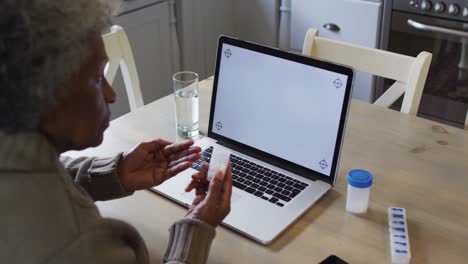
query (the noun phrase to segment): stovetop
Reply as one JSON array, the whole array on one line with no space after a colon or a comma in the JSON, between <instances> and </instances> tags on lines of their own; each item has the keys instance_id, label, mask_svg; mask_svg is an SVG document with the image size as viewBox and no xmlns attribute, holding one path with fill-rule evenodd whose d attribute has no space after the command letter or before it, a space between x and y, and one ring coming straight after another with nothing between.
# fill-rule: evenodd
<instances>
[{"instance_id":1,"label":"stovetop","mask_svg":"<svg viewBox=\"0 0 468 264\"><path fill-rule=\"evenodd\" d=\"M468 22L468 0L393 0L393 4L392 9L412 13L423 15L449 19L453 20L462 21Z\"/></svg>"}]
</instances>

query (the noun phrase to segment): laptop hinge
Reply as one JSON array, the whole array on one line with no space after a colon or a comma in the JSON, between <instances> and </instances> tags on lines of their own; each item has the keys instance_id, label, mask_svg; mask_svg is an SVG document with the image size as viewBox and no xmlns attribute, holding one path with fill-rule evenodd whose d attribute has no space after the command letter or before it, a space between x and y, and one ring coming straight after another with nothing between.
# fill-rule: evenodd
<instances>
[{"instance_id":1,"label":"laptop hinge","mask_svg":"<svg viewBox=\"0 0 468 264\"><path fill-rule=\"evenodd\" d=\"M244 152L241 147L239 147L234 144L219 140L216 143L230 149L232 149L236 151L240 152L244 154L248 155L250 154L246 152L244 148Z\"/></svg>"}]
</instances>

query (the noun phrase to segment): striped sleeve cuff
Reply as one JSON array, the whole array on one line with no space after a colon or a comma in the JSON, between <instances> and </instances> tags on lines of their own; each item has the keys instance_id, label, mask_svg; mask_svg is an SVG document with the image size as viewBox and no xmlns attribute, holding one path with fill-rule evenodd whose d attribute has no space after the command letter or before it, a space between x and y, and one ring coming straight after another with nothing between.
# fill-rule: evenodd
<instances>
[{"instance_id":1,"label":"striped sleeve cuff","mask_svg":"<svg viewBox=\"0 0 468 264\"><path fill-rule=\"evenodd\" d=\"M173 224L170 229L170 237L166 253L163 260L164 263L170 262L181 263L206 263L212 241L214 238L216 233L214 227L202 221L194 219L182 219Z\"/></svg>"}]
</instances>

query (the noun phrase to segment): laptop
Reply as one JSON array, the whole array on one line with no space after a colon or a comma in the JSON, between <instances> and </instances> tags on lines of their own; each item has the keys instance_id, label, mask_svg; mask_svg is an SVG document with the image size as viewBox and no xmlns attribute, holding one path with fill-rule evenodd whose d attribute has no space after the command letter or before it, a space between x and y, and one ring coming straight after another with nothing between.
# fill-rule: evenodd
<instances>
[{"instance_id":1,"label":"laptop","mask_svg":"<svg viewBox=\"0 0 468 264\"><path fill-rule=\"evenodd\" d=\"M202 158L198 161L192 167L152 190L185 206L190 206L195 196L193 191L189 193L183 192L193 174L200 170L201 162L209 162L213 147L230 149L232 166L233 188L231 203L231 211L223 222L224 225L262 244L269 244L311 207L332 188L336 180L340 153L349 105L354 73L352 68L224 36L220 36L219 40L208 131L207 135L194 143L202 148Z\"/></svg>"}]
</instances>

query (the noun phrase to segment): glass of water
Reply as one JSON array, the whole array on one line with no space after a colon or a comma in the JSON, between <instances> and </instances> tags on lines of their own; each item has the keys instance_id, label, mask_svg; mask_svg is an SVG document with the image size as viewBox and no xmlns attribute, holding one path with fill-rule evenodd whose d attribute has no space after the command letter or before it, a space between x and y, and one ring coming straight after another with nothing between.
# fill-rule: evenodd
<instances>
[{"instance_id":1,"label":"glass of water","mask_svg":"<svg viewBox=\"0 0 468 264\"><path fill-rule=\"evenodd\" d=\"M198 86L198 75L195 72L185 71L173 74L175 104L176 118L177 134L183 138L193 138L198 136L199 132L199 109Z\"/></svg>"}]
</instances>

